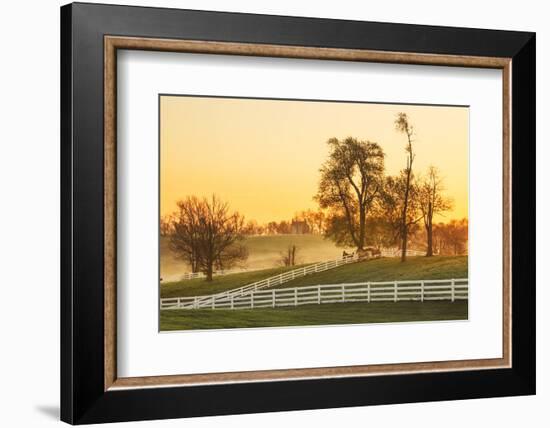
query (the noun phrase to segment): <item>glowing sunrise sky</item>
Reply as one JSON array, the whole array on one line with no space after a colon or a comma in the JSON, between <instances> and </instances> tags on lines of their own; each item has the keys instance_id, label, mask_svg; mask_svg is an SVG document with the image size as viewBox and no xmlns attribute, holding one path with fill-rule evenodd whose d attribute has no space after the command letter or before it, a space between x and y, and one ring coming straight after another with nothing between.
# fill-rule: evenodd
<instances>
[{"instance_id":1,"label":"glowing sunrise sky","mask_svg":"<svg viewBox=\"0 0 550 428\"><path fill-rule=\"evenodd\" d=\"M444 180L445 194L454 199L454 209L438 221L468 217L468 107L415 106L384 104L291 101L162 96L160 118L160 192L161 216L175 211L177 201L189 195L210 196L214 193L244 215L247 220L254 219L260 223L290 219L298 211L318 208L314 200L320 175L318 170L328 155L326 141L332 137L343 139L349 136L377 142L385 152L386 174L396 174L406 166L405 136L395 131L394 120L398 112L405 112L414 126L417 137L413 147L416 154L413 170L416 175L425 173L430 164L438 167Z\"/></svg>"}]
</instances>

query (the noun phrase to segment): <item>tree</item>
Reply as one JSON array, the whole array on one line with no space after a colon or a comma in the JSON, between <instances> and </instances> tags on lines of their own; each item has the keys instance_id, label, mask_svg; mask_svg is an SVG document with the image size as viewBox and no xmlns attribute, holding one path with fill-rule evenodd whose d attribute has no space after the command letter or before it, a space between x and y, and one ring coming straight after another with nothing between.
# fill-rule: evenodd
<instances>
[{"instance_id":1,"label":"tree","mask_svg":"<svg viewBox=\"0 0 550 428\"><path fill-rule=\"evenodd\" d=\"M177 257L188 262L193 273L199 272L199 235L200 223L199 200L194 197L190 197L183 201L177 202L178 210L170 218L171 224L169 238L169 244L170 248Z\"/></svg>"},{"instance_id":2,"label":"tree","mask_svg":"<svg viewBox=\"0 0 550 428\"><path fill-rule=\"evenodd\" d=\"M437 247L440 254L453 255L458 255L467 254L468 246L468 219L463 219L461 220L451 220L448 224L440 223L434 226L434 242Z\"/></svg>"},{"instance_id":3,"label":"tree","mask_svg":"<svg viewBox=\"0 0 550 428\"><path fill-rule=\"evenodd\" d=\"M433 256L433 219L434 215L447 211L452 208L452 201L442 195L444 189L439 171L436 167L430 166L428 170L428 174L426 178L422 180L419 189L419 203L426 232L427 247L426 256L429 257Z\"/></svg>"},{"instance_id":4,"label":"tree","mask_svg":"<svg viewBox=\"0 0 550 428\"><path fill-rule=\"evenodd\" d=\"M263 233L263 227L259 225L257 221L255 220L249 220L243 229L243 233L246 235L259 235Z\"/></svg>"},{"instance_id":5,"label":"tree","mask_svg":"<svg viewBox=\"0 0 550 428\"><path fill-rule=\"evenodd\" d=\"M369 212L379 194L383 182L384 164L384 154L382 149L377 143L368 141L360 141L355 138L349 137L342 141L332 137L328 142L330 152L328 158L320 169L321 177L315 198L322 209L329 209L329 215L326 226L326 235L331 238L339 245L354 245L359 251L364 248L366 237L366 225Z\"/></svg>"},{"instance_id":6,"label":"tree","mask_svg":"<svg viewBox=\"0 0 550 428\"><path fill-rule=\"evenodd\" d=\"M265 227L266 233L270 235L273 235L278 233L278 223L274 221L270 221Z\"/></svg>"},{"instance_id":7,"label":"tree","mask_svg":"<svg viewBox=\"0 0 550 428\"><path fill-rule=\"evenodd\" d=\"M171 228L172 222L171 216L163 216L165 217L161 217L159 227L160 236L165 237L165 236L169 236L171 232Z\"/></svg>"},{"instance_id":8,"label":"tree","mask_svg":"<svg viewBox=\"0 0 550 428\"><path fill-rule=\"evenodd\" d=\"M277 224L277 233L282 234L290 234L291 232L291 222L288 222L284 220Z\"/></svg>"},{"instance_id":9,"label":"tree","mask_svg":"<svg viewBox=\"0 0 550 428\"><path fill-rule=\"evenodd\" d=\"M171 249L182 258L186 259L191 265L193 272L202 271L206 276L206 280L211 282L214 268L221 270L230 268L240 262L244 262L248 257L248 249L239 243L244 239L244 217L237 212L230 212L228 204L223 202L215 196L210 199L204 198L200 199L194 196L190 196L178 202L178 211L174 214L170 239Z\"/></svg>"},{"instance_id":10,"label":"tree","mask_svg":"<svg viewBox=\"0 0 550 428\"><path fill-rule=\"evenodd\" d=\"M407 141L405 149L407 156L407 162L405 170L404 168L405 181L402 210L401 215L401 235L402 249L401 260L403 263L406 259L407 244L408 236L408 221L407 219L409 215L408 211L409 209L411 192L413 176L412 167L415 157L412 144L413 141L414 129L409 120L407 114L402 112L397 115L395 122L395 127L397 131L406 135Z\"/></svg>"},{"instance_id":11,"label":"tree","mask_svg":"<svg viewBox=\"0 0 550 428\"><path fill-rule=\"evenodd\" d=\"M296 255L298 251L298 247L296 245L292 244L287 247L286 252L281 252L280 254L281 256L280 261L283 266L295 266L296 264L296 259L297 261Z\"/></svg>"},{"instance_id":12,"label":"tree","mask_svg":"<svg viewBox=\"0 0 550 428\"><path fill-rule=\"evenodd\" d=\"M309 211L309 218L311 226L313 233L320 234L324 234L325 230L326 222L326 217L325 213L321 210L315 211Z\"/></svg>"},{"instance_id":13,"label":"tree","mask_svg":"<svg viewBox=\"0 0 550 428\"><path fill-rule=\"evenodd\" d=\"M407 185L407 174L404 169L396 176L386 176L377 207L377 213L375 217L383 227L379 226L378 229L384 235L380 238L386 246L392 246L400 244L403 251L402 246L405 232L408 240L410 235L418 228L417 224L422 218L419 208L418 197L419 190L418 186L415 182L411 182ZM403 208L405 205L405 198L407 198L407 208L405 217L403 219ZM406 191L407 186L410 189Z\"/></svg>"},{"instance_id":14,"label":"tree","mask_svg":"<svg viewBox=\"0 0 550 428\"><path fill-rule=\"evenodd\" d=\"M292 220L292 225L295 225L297 223L303 223L302 233L308 233L308 234L316 232L316 228L317 226L315 218L315 212L311 210L306 210L295 213L295 214Z\"/></svg>"}]
</instances>

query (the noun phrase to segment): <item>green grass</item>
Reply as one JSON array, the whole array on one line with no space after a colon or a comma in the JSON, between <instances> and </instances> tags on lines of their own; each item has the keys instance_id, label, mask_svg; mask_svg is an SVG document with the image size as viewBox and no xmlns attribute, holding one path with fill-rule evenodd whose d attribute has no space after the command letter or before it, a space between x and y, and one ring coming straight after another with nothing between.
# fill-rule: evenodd
<instances>
[{"instance_id":1,"label":"green grass","mask_svg":"<svg viewBox=\"0 0 550 428\"><path fill-rule=\"evenodd\" d=\"M308 275L272 288L287 288L314 285L348 283L370 281L386 281L424 279L435 279L468 278L468 256L438 256L436 257L409 257L405 263L401 263L398 258L384 258L348 264L337 268L315 274ZM246 285L289 270L300 266L292 267L283 267L219 276L215 276L212 282L208 282L201 278L197 279L162 283L161 288L161 297L185 297L217 293Z\"/></svg>"},{"instance_id":2,"label":"green grass","mask_svg":"<svg viewBox=\"0 0 550 428\"><path fill-rule=\"evenodd\" d=\"M212 294L240 287L299 267L299 266L293 267L282 267L232 274L226 275L214 276L212 282L208 282L203 278L173 282L161 283L161 298L176 297L187 297L191 296Z\"/></svg>"},{"instance_id":3,"label":"green grass","mask_svg":"<svg viewBox=\"0 0 550 428\"><path fill-rule=\"evenodd\" d=\"M191 310L171 310L161 311L160 318L160 331L265 327L300 326L375 323L432 321L451 320L466 320L468 316L468 301L430 301L428 302L406 302L340 303L281 308L265 308L237 310L213 310L209 309Z\"/></svg>"},{"instance_id":4,"label":"green grass","mask_svg":"<svg viewBox=\"0 0 550 428\"><path fill-rule=\"evenodd\" d=\"M288 288L313 285L348 283L370 281L384 281L428 279L468 278L468 256L444 256L426 257L420 256L418 257L409 257L406 262L401 263L399 258L383 258L349 264L323 272L302 277L273 288Z\"/></svg>"}]
</instances>

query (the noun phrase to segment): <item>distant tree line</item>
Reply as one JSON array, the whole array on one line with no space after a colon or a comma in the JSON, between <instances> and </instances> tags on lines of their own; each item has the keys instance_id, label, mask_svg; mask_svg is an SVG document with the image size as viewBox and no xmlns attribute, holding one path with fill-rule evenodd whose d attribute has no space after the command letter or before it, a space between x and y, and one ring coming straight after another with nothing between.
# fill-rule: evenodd
<instances>
[{"instance_id":1,"label":"distant tree line","mask_svg":"<svg viewBox=\"0 0 550 428\"><path fill-rule=\"evenodd\" d=\"M323 211L304 210L297 213L289 220L271 221L264 224L260 224L254 220L250 220L245 224L244 233L247 235L269 235L292 234L315 234L322 235L325 231L325 223L326 217Z\"/></svg>"},{"instance_id":2,"label":"distant tree line","mask_svg":"<svg viewBox=\"0 0 550 428\"><path fill-rule=\"evenodd\" d=\"M464 219L456 220L454 219L446 223L438 222L433 224L433 255L466 255L468 252L468 220ZM422 224L418 224L410 230L409 237L410 246L415 249L427 251L427 242L425 229Z\"/></svg>"}]
</instances>

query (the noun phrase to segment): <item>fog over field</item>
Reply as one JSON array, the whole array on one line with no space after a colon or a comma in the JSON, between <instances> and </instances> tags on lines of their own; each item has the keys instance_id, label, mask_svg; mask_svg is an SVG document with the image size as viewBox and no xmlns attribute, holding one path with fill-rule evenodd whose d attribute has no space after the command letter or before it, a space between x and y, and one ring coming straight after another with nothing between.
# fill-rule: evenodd
<instances>
[{"instance_id":1,"label":"fog over field","mask_svg":"<svg viewBox=\"0 0 550 428\"><path fill-rule=\"evenodd\" d=\"M324 239L321 235L305 234L285 234L283 235L251 236L244 239L243 244L247 246L249 251L249 257L245 264L245 270L253 270L270 268L280 266L281 252L285 251L289 245L296 245L298 249L296 264L310 263L340 258L345 248L338 247L330 240ZM160 274L164 281L172 281L179 280L183 274L191 271L189 266L185 261L178 259L170 249L168 239L161 236L160 245ZM350 253L353 249L345 249Z\"/></svg>"}]
</instances>

